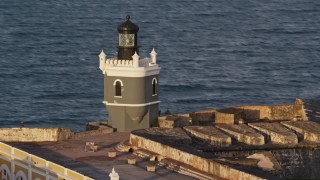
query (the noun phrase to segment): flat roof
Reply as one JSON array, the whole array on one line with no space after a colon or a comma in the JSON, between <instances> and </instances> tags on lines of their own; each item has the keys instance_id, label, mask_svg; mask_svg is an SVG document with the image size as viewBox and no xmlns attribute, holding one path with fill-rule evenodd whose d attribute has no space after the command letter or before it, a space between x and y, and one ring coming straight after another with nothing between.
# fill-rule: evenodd
<instances>
[{"instance_id":1,"label":"flat roof","mask_svg":"<svg viewBox=\"0 0 320 180\"><path fill-rule=\"evenodd\" d=\"M108 179L113 167L117 173L118 173L121 179L157 179L161 180L170 179L183 180L194 179L194 178L180 174L158 166L155 173L149 172L146 169L146 165L151 163L142 159L137 159L137 165L129 165L127 162L127 157L132 155L132 153L117 152L117 158L111 158L107 157L107 152L112 150L117 144L128 139L130 134L131 133L116 132L111 134L86 137L79 140L72 140L53 142L34 142L30 143L22 142L13 142L7 143L12 146L43 158L58 164L76 171L90 177L98 180L103 179ZM84 146L86 142L95 142L95 144L99 146L99 150L95 152L84 152Z\"/></svg>"}]
</instances>

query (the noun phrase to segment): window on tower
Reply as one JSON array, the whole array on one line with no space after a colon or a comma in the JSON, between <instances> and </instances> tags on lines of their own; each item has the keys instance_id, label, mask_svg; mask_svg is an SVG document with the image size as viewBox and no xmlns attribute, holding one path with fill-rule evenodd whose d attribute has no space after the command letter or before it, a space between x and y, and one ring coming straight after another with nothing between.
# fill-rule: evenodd
<instances>
[{"instance_id":1,"label":"window on tower","mask_svg":"<svg viewBox=\"0 0 320 180\"><path fill-rule=\"evenodd\" d=\"M120 81L117 81L115 87L115 96L122 96L121 91L122 88L121 83Z\"/></svg>"},{"instance_id":2,"label":"window on tower","mask_svg":"<svg viewBox=\"0 0 320 180\"><path fill-rule=\"evenodd\" d=\"M157 95L156 88L157 83L157 79L155 78L153 78L152 83L152 94L153 96Z\"/></svg>"}]
</instances>

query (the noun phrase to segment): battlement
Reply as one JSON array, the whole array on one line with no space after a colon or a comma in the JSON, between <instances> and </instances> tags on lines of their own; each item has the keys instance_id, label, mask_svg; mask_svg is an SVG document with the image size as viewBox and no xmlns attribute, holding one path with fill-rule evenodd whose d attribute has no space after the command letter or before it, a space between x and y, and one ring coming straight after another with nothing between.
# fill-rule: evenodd
<instances>
[{"instance_id":1,"label":"battlement","mask_svg":"<svg viewBox=\"0 0 320 180\"><path fill-rule=\"evenodd\" d=\"M153 49L151 53L150 52L150 57L145 57L147 58L140 59L139 55L136 53L131 57L134 59L130 60L122 60L115 58L117 57L108 58L107 60L106 55L102 50L99 56L100 62L99 67L101 71L102 71L104 75L108 69L111 68L119 67L136 68L146 68L150 67L157 66L156 60L156 56L157 54L154 49Z\"/></svg>"},{"instance_id":2,"label":"battlement","mask_svg":"<svg viewBox=\"0 0 320 180\"><path fill-rule=\"evenodd\" d=\"M118 59L114 57L115 58L110 58L105 60L104 66L107 67L134 67L133 62L133 60L118 60ZM142 59L139 59L139 66L137 67L146 67L155 65L156 64L152 63L152 59L150 58L146 58Z\"/></svg>"}]
</instances>

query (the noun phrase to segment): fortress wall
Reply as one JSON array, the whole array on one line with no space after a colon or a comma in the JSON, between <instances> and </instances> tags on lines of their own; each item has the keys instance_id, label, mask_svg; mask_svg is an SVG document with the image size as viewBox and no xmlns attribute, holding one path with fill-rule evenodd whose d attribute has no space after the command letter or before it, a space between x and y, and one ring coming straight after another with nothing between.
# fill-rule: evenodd
<instances>
[{"instance_id":1,"label":"fortress wall","mask_svg":"<svg viewBox=\"0 0 320 180\"><path fill-rule=\"evenodd\" d=\"M271 113L270 106L236 106L235 109L239 109L243 110L243 118L246 119L252 120L261 119L266 119L271 117Z\"/></svg>"},{"instance_id":2,"label":"fortress wall","mask_svg":"<svg viewBox=\"0 0 320 180\"><path fill-rule=\"evenodd\" d=\"M64 128L0 128L0 141L7 142L11 141L12 142L32 142L51 141L57 141L69 139L72 135L73 134L70 129Z\"/></svg>"},{"instance_id":3,"label":"fortress wall","mask_svg":"<svg viewBox=\"0 0 320 180\"><path fill-rule=\"evenodd\" d=\"M263 178L258 177L224 165L212 160L203 158L199 156L194 155L161 143L131 133L130 136L130 143L135 146L139 148L146 149L155 153L159 154L164 157L172 159L191 166L196 169L222 178L233 179L261 179Z\"/></svg>"},{"instance_id":4,"label":"fortress wall","mask_svg":"<svg viewBox=\"0 0 320 180\"><path fill-rule=\"evenodd\" d=\"M91 130L87 131L79 132L73 134L72 139L80 139L84 137L93 136L104 134L108 134L113 132L113 129L111 128L101 128L103 129Z\"/></svg>"},{"instance_id":5,"label":"fortress wall","mask_svg":"<svg viewBox=\"0 0 320 180\"><path fill-rule=\"evenodd\" d=\"M213 110L205 110L207 111L202 111L192 112L190 115L190 116L192 119L192 120L193 125L200 125L204 123L208 123L207 122L211 123L215 121L215 112L217 111Z\"/></svg>"},{"instance_id":6,"label":"fortress wall","mask_svg":"<svg viewBox=\"0 0 320 180\"><path fill-rule=\"evenodd\" d=\"M190 116L192 119L194 125L200 125L205 122L228 123L232 124L240 118L236 115L241 115L244 120L254 120L263 119L273 121L291 120L295 119L300 120L307 120L307 119L303 104L300 103L285 105L263 106L237 106L225 109L231 112L221 112L213 110L199 111L191 113ZM242 110L242 112L232 112L237 110Z\"/></svg>"},{"instance_id":7,"label":"fortress wall","mask_svg":"<svg viewBox=\"0 0 320 180\"><path fill-rule=\"evenodd\" d=\"M291 120L296 118L299 117L305 120L304 110L302 104L291 104L287 105L283 105L265 106L237 106L233 108L244 110L243 111L243 118L246 119L252 120L259 119L273 120L277 121L284 120Z\"/></svg>"}]
</instances>

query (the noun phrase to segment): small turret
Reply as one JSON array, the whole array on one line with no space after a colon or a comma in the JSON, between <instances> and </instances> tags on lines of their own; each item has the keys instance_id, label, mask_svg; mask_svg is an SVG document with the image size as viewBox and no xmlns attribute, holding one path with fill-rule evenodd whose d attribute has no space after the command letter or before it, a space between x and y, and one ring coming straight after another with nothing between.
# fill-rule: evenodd
<instances>
[{"instance_id":1,"label":"small turret","mask_svg":"<svg viewBox=\"0 0 320 180\"><path fill-rule=\"evenodd\" d=\"M103 50L102 50L100 54L99 55L99 60L100 64L99 62L99 67L101 71L104 71L106 59L106 55Z\"/></svg>"},{"instance_id":2,"label":"small turret","mask_svg":"<svg viewBox=\"0 0 320 180\"><path fill-rule=\"evenodd\" d=\"M135 53L132 57L133 61L133 67L139 67L139 56L136 51Z\"/></svg>"},{"instance_id":3,"label":"small turret","mask_svg":"<svg viewBox=\"0 0 320 180\"><path fill-rule=\"evenodd\" d=\"M150 57L152 61L153 64L156 64L156 60L157 52L156 54L154 47L151 53L150 52Z\"/></svg>"}]
</instances>

